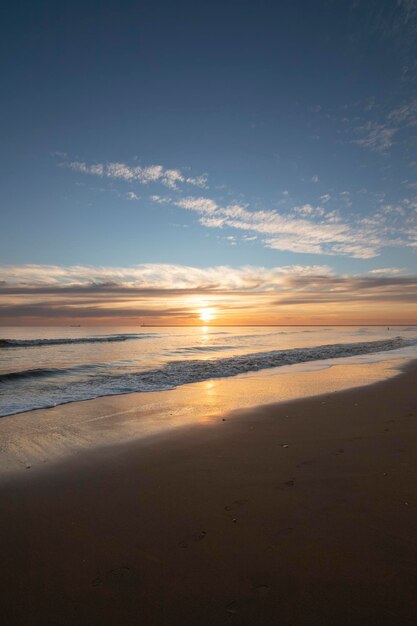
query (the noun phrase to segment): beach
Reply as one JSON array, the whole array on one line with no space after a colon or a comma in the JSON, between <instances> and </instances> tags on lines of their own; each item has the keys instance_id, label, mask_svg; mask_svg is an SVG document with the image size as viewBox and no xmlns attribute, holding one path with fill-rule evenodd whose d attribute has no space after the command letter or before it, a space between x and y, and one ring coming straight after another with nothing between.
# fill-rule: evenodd
<instances>
[{"instance_id":1,"label":"beach","mask_svg":"<svg viewBox=\"0 0 417 626\"><path fill-rule=\"evenodd\" d=\"M417 621L415 579L417 567L416 494L417 395L416 386L417 362L403 365L401 371L368 385L337 391L337 387L314 396L213 413L206 424L183 424L160 435L138 438L121 444L92 447L54 461L30 465L16 473L5 472L1 483L1 623L8 625L126 624L157 625L285 624L289 626L336 625L414 625ZM310 378L333 375L329 372L310 372ZM115 403L140 394L114 398ZM72 410L89 403L73 403Z\"/></svg>"},{"instance_id":2,"label":"beach","mask_svg":"<svg viewBox=\"0 0 417 626\"><path fill-rule=\"evenodd\" d=\"M417 0L260 2L157 0L153 2L52 2L6 2L2 12L2 163L0 249L0 626L417 626Z\"/></svg>"}]
</instances>

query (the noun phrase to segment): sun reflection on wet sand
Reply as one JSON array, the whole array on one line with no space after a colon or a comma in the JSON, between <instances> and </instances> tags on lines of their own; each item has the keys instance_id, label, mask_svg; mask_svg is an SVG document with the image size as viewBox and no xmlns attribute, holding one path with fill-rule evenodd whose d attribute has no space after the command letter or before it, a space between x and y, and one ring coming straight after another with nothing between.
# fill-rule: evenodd
<instances>
[{"instance_id":1,"label":"sun reflection on wet sand","mask_svg":"<svg viewBox=\"0 0 417 626\"><path fill-rule=\"evenodd\" d=\"M219 423L225 415L245 409L272 403L333 392L375 382L394 376L404 361L391 361L374 363L337 366L316 371L297 370L294 366L239 376L234 378L210 380L181 387L173 391L129 394L118 396L110 396L88 401L69 404L46 410L39 410L3 418L0 422L0 437L2 441L2 455L0 463L0 474L11 472L24 468L28 463L32 466L70 456L82 450L163 435L179 428L194 426L210 427Z\"/></svg>"}]
</instances>

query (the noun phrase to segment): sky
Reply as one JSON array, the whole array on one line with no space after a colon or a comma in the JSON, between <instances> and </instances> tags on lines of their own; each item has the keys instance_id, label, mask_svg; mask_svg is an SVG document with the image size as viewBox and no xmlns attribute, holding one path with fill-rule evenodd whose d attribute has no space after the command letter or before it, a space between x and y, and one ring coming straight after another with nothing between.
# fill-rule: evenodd
<instances>
[{"instance_id":1,"label":"sky","mask_svg":"<svg viewBox=\"0 0 417 626\"><path fill-rule=\"evenodd\" d=\"M2 102L0 120L0 325L268 324L417 323L417 0L297 0L267 1L187 0L34 2L17 1L4 8L0 28Z\"/></svg>"}]
</instances>

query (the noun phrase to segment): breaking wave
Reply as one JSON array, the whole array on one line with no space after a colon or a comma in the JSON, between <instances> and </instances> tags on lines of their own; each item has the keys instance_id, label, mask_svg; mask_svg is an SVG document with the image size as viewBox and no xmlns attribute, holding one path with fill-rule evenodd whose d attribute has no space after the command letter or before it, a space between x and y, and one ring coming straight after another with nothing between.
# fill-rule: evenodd
<instances>
[{"instance_id":1,"label":"breaking wave","mask_svg":"<svg viewBox=\"0 0 417 626\"><path fill-rule=\"evenodd\" d=\"M417 341L398 337L394 339L342 344L329 344L313 347L268 351L206 360L198 359L170 361L156 369L120 374L106 374L101 363L96 369L94 365L77 367L79 372L84 367L88 367L88 374L74 380L71 375L73 368L65 369L33 369L3 375L1 389L3 400L0 415L4 416L30 410L105 396L131 393L169 390L183 385L215 378L222 378L287 365L338 358L349 357L393 350L416 345Z\"/></svg>"},{"instance_id":2,"label":"breaking wave","mask_svg":"<svg viewBox=\"0 0 417 626\"><path fill-rule=\"evenodd\" d=\"M156 336L153 334L120 334L116 335L103 335L87 337L67 338L53 338L31 339L0 339L0 348L33 347L45 346L68 345L74 344L97 343L120 342L136 339L141 339Z\"/></svg>"}]
</instances>

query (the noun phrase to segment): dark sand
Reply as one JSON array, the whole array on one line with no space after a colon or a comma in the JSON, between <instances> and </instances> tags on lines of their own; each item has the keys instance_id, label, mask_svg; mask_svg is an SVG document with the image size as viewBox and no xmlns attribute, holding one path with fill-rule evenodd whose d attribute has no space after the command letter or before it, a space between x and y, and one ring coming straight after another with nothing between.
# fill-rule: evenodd
<instances>
[{"instance_id":1,"label":"dark sand","mask_svg":"<svg viewBox=\"0 0 417 626\"><path fill-rule=\"evenodd\" d=\"M1 525L0 618L1 625L167 625L257 625L314 626L417 625L417 364L413 364L400 376L368 387L244 412L238 419L220 419L216 427L181 430L164 439L131 444L78 455L74 460L3 481L0 490Z\"/></svg>"}]
</instances>

